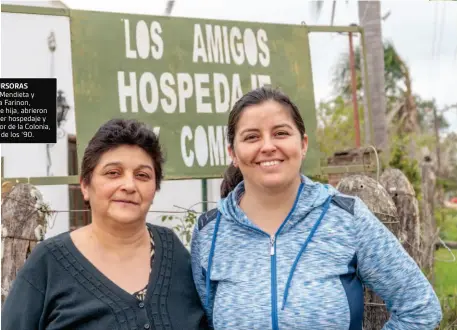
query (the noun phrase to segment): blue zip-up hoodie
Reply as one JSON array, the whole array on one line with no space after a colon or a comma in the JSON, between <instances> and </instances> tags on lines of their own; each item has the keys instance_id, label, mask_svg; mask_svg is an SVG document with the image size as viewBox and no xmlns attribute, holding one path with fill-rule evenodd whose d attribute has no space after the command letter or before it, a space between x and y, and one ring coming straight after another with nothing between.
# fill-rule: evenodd
<instances>
[{"instance_id":1,"label":"blue zip-up hoodie","mask_svg":"<svg viewBox=\"0 0 457 330\"><path fill-rule=\"evenodd\" d=\"M194 230L191 247L193 276L196 286L210 322L215 329L282 329L286 330L301 329L361 330L363 317L363 286L370 288L384 300L392 316L382 330L432 330L439 324L442 314L439 301L432 287L412 258L408 255L394 235L374 216L359 198L342 194L330 186L320 184L302 176L302 181L293 207L275 235L271 237L250 221L238 205L244 190L244 182L240 183L226 198L221 200L216 208L200 216Z\"/></svg>"}]
</instances>

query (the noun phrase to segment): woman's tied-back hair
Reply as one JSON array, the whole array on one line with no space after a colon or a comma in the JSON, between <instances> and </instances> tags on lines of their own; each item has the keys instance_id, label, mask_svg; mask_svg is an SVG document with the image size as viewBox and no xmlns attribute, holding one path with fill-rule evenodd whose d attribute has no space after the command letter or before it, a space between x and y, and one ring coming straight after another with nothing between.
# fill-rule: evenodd
<instances>
[{"instance_id":1,"label":"woman's tied-back hair","mask_svg":"<svg viewBox=\"0 0 457 330\"><path fill-rule=\"evenodd\" d=\"M158 138L151 129L147 128L145 124L133 119L112 119L101 126L89 142L85 150L81 167L81 178L86 184L90 184L93 172L103 154L108 151L122 145L128 145L137 146L143 149L152 159L155 175L156 190L160 190L161 182L163 178L163 170L164 158Z\"/></svg>"},{"instance_id":2,"label":"woman's tied-back hair","mask_svg":"<svg viewBox=\"0 0 457 330\"><path fill-rule=\"evenodd\" d=\"M274 89L270 87L264 86L245 93L234 105L229 115L228 123L227 136L228 143L234 148L234 143L236 132L238 122L242 113L245 108L254 105L258 105L270 100L275 101L283 106L290 111L291 115L296 127L300 133L302 140L305 133L305 125L298 108L290 99L290 98L278 89ZM231 163L225 172L223 180L221 184L221 197L223 198L227 196L243 179L241 171Z\"/></svg>"}]
</instances>

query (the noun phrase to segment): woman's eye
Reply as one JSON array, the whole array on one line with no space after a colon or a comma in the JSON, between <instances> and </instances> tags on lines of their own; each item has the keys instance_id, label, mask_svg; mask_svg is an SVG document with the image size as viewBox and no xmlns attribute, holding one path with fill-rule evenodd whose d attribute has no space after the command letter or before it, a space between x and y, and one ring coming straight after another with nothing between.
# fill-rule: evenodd
<instances>
[{"instance_id":1,"label":"woman's eye","mask_svg":"<svg viewBox=\"0 0 457 330\"><path fill-rule=\"evenodd\" d=\"M290 134L289 133L285 131L279 131L281 132L277 132L276 135L282 136L286 136Z\"/></svg>"},{"instance_id":2,"label":"woman's eye","mask_svg":"<svg viewBox=\"0 0 457 330\"><path fill-rule=\"evenodd\" d=\"M107 175L114 176L120 174L116 171L110 171L106 173L109 174Z\"/></svg>"},{"instance_id":3,"label":"woman's eye","mask_svg":"<svg viewBox=\"0 0 457 330\"><path fill-rule=\"evenodd\" d=\"M257 137L254 135L249 135L245 137L245 140L251 140Z\"/></svg>"},{"instance_id":4,"label":"woman's eye","mask_svg":"<svg viewBox=\"0 0 457 330\"><path fill-rule=\"evenodd\" d=\"M150 177L148 174L144 173L139 173L138 176L143 179L149 179Z\"/></svg>"}]
</instances>

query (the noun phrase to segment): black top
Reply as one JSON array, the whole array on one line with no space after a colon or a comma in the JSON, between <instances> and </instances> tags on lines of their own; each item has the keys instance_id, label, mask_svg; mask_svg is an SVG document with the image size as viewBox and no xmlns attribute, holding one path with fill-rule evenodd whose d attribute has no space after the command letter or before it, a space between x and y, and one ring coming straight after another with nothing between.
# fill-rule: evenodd
<instances>
[{"instance_id":1,"label":"black top","mask_svg":"<svg viewBox=\"0 0 457 330\"><path fill-rule=\"evenodd\" d=\"M190 258L189 252L171 229L147 224L153 234L155 248L153 266L151 271L146 295L143 301L119 287L96 268L82 255L71 240L69 232L50 238L37 245L18 274L2 308L1 330L63 330L67 329L90 330L190 329L205 329L205 317L192 277Z\"/></svg>"}]
</instances>

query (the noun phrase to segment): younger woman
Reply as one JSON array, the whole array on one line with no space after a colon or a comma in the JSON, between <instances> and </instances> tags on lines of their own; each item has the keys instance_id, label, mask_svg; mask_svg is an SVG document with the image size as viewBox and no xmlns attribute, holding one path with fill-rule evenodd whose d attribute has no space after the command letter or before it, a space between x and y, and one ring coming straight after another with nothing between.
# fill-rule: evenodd
<instances>
[{"instance_id":1,"label":"younger woman","mask_svg":"<svg viewBox=\"0 0 457 330\"><path fill-rule=\"evenodd\" d=\"M201 216L194 230L191 251L194 280L212 326L216 329L319 329L344 330L362 329L364 306L363 286L370 288L384 300L391 315L383 330L433 330L442 318L439 301L431 286L415 262L405 251L394 235L374 216L359 198L341 194L331 187L314 182L299 173L308 145L304 123L296 106L287 96L276 90L261 88L245 94L235 105L229 116L228 131L229 151L233 161L222 186L222 199L216 208Z\"/></svg>"}]
</instances>

